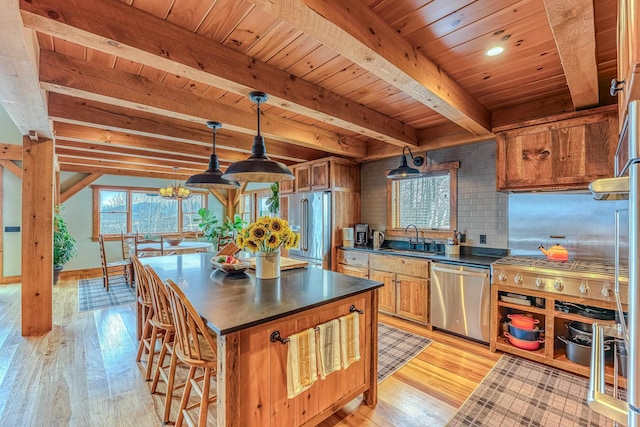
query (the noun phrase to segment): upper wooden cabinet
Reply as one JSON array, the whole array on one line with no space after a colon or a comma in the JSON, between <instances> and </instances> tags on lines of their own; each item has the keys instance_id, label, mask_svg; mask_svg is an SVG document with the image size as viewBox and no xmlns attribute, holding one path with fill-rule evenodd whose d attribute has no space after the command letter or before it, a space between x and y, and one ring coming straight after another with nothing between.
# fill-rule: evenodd
<instances>
[{"instance_id":1,"label":"upper wooden cabinet","mask_svg":"<svg viewBox=\"0 0 640 427\"><path fill-rule=\"evenodd\" d=\"M283 181L279 183L279 193L283 194L292 193L294 190L294 181Z\"/></svg>"},{"instance_id":2,"label":"upper wooden cabinet","mask_svg":"<svg viewBox=\"0 0 640 427\"><path fill-rule=\"evenodd\" d=\"M618 82L625 81L619 86L622 90L618 92L619 117L620 125L624 120L627 107L629 102L640 98L640 7L638 7L637 0L618 0L618 38L617 42L618 58L618 74L617 78Z\"/></svg>"},{"instance_id":3,"label":"upper wooden cabinet","mask_svg":"<svg viewBox=\"0 0 640 427\"><path fill-rule=\"evenodd\" d=\"M328 158L309 162L303 163L293 167L295 178L295 191L300 192L343 189L359 191L360 183L360 170L358 164L345 159L335 158Z\"/></svg>"},{"instance_id":4,"label":"upper wooden cabinet","mask_svg":"<svg viewBox=\"0 0 640 427\"><path fill-rule=\"evenodd\" d=\"M615 106L599 109L593 113L575 113L576 117L555 121L536 120L534 125L496 133L497 147L496 170L497 168L497 191L557 190L586 189L589 183L598 178L613 176L613 160L617 142L618 126Z\"/></svg>"}]
</instances>

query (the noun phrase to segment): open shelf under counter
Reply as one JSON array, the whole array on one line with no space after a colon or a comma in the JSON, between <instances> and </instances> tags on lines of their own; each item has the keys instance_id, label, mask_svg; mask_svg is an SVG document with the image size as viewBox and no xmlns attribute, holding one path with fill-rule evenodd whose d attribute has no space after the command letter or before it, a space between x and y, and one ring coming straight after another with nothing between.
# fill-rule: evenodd
<instances>
[{"instance_id":1,"label":"open shelf under counter","mask_svg":"<svg viewBox=\"0 0 640 427\"><path fill-rule=\"evenodd\" d=\"M527 350L516 347L510 343L502 336L497 339L496 345L496 349L502 351L542 363L546 363L545 358L545 349L542 343L540 348L536 350Z\"/></svg>"},{"instance_id":2,"label":"open shelf under counter","mask_svg":"<svg viewBox=\"0 0 640 427\"><path fill-rule=\"evenodd\" d=\"M532 306L529 306L501 301L497 302L498 307L503 307L522 311L526 312L539 314L544 315L546 314L546 309Z\"/></svg>"},{"instance_id":3,"label":"open shelf under counter","mask_svg":"<svg viewBox=\"0 0 640 427\"><path fill-rule=\"evenodd\" d=\"M582 365L571 361L567 357L564 349L556 349L554 353L554 357L548 364L557 368L578 374L587 378L589 378L590 370L590 366ZM613 384L614 380L614 366L605 365L605 381L610 384ZM618 383L619 387L626 388L627 382L625 378L620 375L618 377Z\"/></svg>"},{"instance_id":4,"label":"open shelf under counter","mask_svg":"<svg viewBox=\"0 0 640 427\"><path fill-rule=\"evenodd\" d=\"M596 322L602 324L615 325L615 320L605 320L597 319L585 316L575 313L568 313L560 311L554 311L553 317L564 320L571 321L576 321L591 324Z\"/></svg>"}]
</instances>

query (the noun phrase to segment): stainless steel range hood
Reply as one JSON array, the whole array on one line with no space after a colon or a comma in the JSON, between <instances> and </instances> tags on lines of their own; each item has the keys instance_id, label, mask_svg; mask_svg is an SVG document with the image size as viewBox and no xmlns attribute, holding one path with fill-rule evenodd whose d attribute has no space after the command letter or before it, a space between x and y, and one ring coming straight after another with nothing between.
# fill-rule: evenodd
<instances>
[{"instance_id":1,"label":"stainless steel range hood","mask_svg":"<svg viewBox=\"0 0 640 427\"><path fill-rule=\"evenodd\" d=\"M590 183L589 189L592 193L594 199L599 200L629 200L629 176L624 177L610 178L599 179Z\"/></svg>"}]
</instances>

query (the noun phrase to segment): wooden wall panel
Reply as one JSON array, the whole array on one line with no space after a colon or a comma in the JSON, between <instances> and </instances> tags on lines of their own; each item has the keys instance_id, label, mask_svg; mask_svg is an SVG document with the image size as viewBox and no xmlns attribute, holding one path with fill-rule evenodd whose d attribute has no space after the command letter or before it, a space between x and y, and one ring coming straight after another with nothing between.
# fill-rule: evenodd
<instances>
[{"instance_id":1,"label":"wooden wall panel","mask_svg":"<svg viewBox=\"0 0 640 427\"><path fill-rule=\"evenodd\" d=\"M50 140L33 141L28 137L23 137L22 218L22 336L39 335L52 330L53 249L52 251L53 233L54 173L54 142Z\"/></svg>"}]
</instances>

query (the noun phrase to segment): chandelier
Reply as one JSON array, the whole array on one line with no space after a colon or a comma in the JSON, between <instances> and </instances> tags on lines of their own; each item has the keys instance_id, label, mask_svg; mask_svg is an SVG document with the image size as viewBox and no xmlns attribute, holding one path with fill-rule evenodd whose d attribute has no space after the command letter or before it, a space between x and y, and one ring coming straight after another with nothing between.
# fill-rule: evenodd
<instances>
[{"instance_id":1,"label":"chandelier","mask_svg":"<svg viewBox=\"0 0 640 427\"><path fill-rule=\"evenodd\" d=\"M177 184L177 173L178 167L174 167L174 185L170 185L159 189L158 192L163 198L170 199L188 199L191 195L191 191L188 189Z\"/></svg>"}]
</instances>

